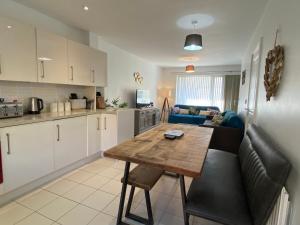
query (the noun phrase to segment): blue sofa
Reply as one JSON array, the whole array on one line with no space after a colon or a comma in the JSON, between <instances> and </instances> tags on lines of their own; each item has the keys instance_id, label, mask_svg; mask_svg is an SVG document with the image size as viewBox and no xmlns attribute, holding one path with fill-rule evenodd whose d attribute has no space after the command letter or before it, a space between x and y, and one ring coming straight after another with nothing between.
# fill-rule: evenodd
<instances>
[{"instance_id":1,"label":"blue sofa","mask_svg":"<svg viewBox=\"0 0 300 225\"><path fill-rule=\"evenodd\" d=\"M178 114L174 114L172 111L168 119L168 123L176 123L193 124L198 125L203 124L206 119L207 121L207 116L203 115L196 115ZM173 107L177 107L183 109L189 109L192 107L196 109L197 111L201 111L201 110L205 111L209 109L220 111L218 107L212 106L200 106L182 105L176 105Z\"/></svg>"}]
</instances>

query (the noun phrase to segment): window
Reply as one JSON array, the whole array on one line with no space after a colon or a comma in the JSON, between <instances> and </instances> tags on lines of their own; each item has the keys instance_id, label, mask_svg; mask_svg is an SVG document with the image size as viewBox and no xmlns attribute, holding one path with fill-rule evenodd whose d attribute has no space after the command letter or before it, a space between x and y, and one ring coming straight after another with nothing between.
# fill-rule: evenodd
<instances>
[{"instance_id":1,"label":"window","mask_svg":"<svg viewBox=\"0 0 300 225\"><path fill-rule=\"evenodd\" d=\"M224 76L216 76L194 75L184 75L182 76L177 76L176 89L176 103L179 104L201 106L217 106L222 112L224 108Z\"/></svg>"}]
</instances>

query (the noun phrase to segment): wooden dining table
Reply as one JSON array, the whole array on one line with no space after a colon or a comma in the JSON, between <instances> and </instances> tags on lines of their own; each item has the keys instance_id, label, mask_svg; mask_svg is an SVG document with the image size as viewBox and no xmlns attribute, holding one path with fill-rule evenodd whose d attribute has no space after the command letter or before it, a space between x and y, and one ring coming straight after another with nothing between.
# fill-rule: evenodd
<instances>
[{"instance_id":1,"label":"wooden dining table","mask_svg":"<svg viewBox=\"0 0 300 225\"><path fill-rule=\"evenodd\" d=\"M107 157L120 160L125 161L124 179L122 186L117 221L117 225L128 225L122 219L129 173L130 169L130 163L143 164L162 169L165 171L179 175L183 209L185 208L186 198L186 194L184 177L186 176L194 178L200 176L207 153L209 145L213 132L213 128L209 128L190 125L176 124L169 124L165 123L156 127L137 136L131 140L122 143L104 152L104 156ZM183 136L174 140L169 140L164 137L164 133L169 130L181 130L185 133ZM184 212L184 219L185 223L189 219Z\"/></svg>"}]
</instances>

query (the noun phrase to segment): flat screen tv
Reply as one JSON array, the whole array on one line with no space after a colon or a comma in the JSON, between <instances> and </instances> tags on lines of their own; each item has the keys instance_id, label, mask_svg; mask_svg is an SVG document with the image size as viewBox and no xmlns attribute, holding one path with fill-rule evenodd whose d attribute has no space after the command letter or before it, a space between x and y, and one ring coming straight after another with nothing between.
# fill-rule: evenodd
<instances>
[{"instance_id":1,"label":"flat screen tv","mask_svg":"<svg viewBox=\"0 0 300 225\"><path fill-rule=\"evenodd\" d=\"M147 106L149 106L151 102L150 95L150 91L148 90L143 90L139 89L137 90L136 91L136 107L139 108Z\"/></svg>"}]
</instances>

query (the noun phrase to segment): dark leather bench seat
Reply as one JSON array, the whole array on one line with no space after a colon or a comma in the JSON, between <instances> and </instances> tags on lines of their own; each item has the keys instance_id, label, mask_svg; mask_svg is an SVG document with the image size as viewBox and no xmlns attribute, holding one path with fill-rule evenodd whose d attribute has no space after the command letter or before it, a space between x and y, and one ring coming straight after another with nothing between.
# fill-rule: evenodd
<instances>
[{"instance_id":1,"label":"dark leather bench seat","mask_svg":"<svg viewBox=\"0 0 300 225\"><path fill-rule=\"evenodd\" d=\"M193 180L192 184L187 196L187 200L186 211L191 214L214 221L221 222L224 224L245 225L252 225L252 220L251 220L246 198L245 192L242 181L238 156L236 154L228 153L223 151L210 149L209 151L204 165L203 172L200 177Z\"/></svg>"},{"instance_id":2,"label":"dark leather bench seat","mask_svg":"<svg viewBox=\"0 0 300 225\"><path fill-rule=\"evenodd\" d=\"M209 150L202 172L201 176L193 180L189 189L184 209L185 219L190 215L202 217L217 222L227 225L266 225L270 215L285 183L291 168L290 164L264 132L253 124L247 131L240 146L239 151L237 155L219 150ZM189 224L189 220L185 220L185 225Z\"/></svg>"}]
</instances>

